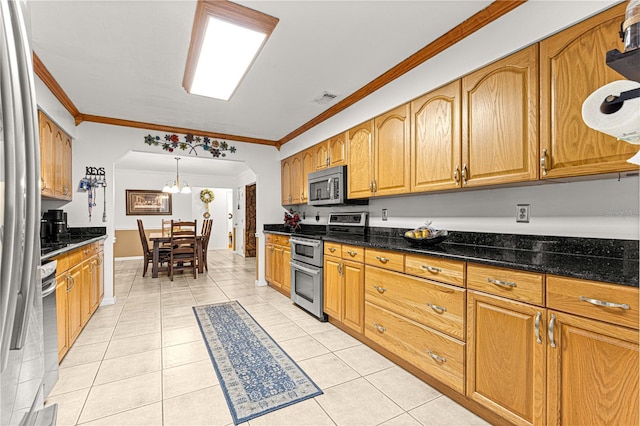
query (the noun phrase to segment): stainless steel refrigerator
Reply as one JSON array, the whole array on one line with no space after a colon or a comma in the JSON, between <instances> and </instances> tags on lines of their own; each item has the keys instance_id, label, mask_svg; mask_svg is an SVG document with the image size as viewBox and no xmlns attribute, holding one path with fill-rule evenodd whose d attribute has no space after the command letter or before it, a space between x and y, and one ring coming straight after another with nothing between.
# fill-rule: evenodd
<instances>
[{"instance_id":1,"label":"stainless steel refrigerator","mask_svg":"<svg viewBox=\"0 0 640 426\"><path fill-rule=\"evenodd\" d=\"M39 221L40 209L40 160L32 56L24 16L27 6L24 0L0 0L0 229L0 399L0 425L55 424L55 405L43 410L43 386L44 368L42 293L39 271L40 261Z\"/></svg>"}]
</instances>

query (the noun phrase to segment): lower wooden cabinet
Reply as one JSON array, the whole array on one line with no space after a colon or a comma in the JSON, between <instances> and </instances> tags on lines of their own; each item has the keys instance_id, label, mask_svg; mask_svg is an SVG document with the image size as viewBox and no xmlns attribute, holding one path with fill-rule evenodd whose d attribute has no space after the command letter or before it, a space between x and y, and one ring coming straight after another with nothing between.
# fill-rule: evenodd
<instances>
[{"instance_id":1,"label":"lower wooden cabinet","mask_svg":"<svg viewBox=\"0 0 640 426\"><path fill-rule=\"evenodd\" d=\"M638 331L555 311L548 311L549 330L547 390L547 425L636 425L640 424L638 379L639 375Z\"/></svg>"},{"instance_id":2,"label":"lower wooden cabinet","mask_svg":"<svg viewBox=\"0 0 640 426\"><path fill-rule=\"evenodd\" d=\"M63 359L69 349L68 326L67 317L68 319L68 285L66 275L66 273L61 275L56 276L57 285L56 290L56 303L57 325L58 351L58 357L59 361Z\"/></svg>"},{"instance_id":3,"label":"lower wooden cabinet","mask_svg":"<svg viewBox=\"0 0 640 426\"><path fill-rule=\"evenodd\" d=\"M545 356L546 346L545 323L546 309L470 290L467 294L467 396L513 423L522 425L545 424L545 385L546 365Z\"/></svg>"},{"instance_id":4,"label":"lower wooden cabinet","mask_svg":"<svg viewBox=\"0 0 640 426\"><path fill-rule=\"evenodd\" d=\"M290 296L290 254L289 237L283 235L267 234L265 240L265 279L271 286L277 289L284 294Z\"/></svg>"},{"instance_id":5,"label":"lower wooden cabinet","mask_svg":"<svg viewBox=\"0 0 640 426\"><path fill-rule=\"evenodd\" d=\"M358 262L347 260L337 257L324 255L324 312L329 316L337 320L350 329L360 334L363 332L364 308L364 265Z\"/></svg>"},{"instance_id":6,"label":"lower wooden cabinet","mask_svg":"<svg viewBox=\"0 0 640 426\"><path fill-rule=\"evenodd\" d=\"M82 280L83 276L82 271L82 265L76 265L69 270L66 277L67 281L67 326L68 344L69 349L73 343L81 332L83 326L82 319L82 286L83 288Z\"/></svg>"}]
</instances>

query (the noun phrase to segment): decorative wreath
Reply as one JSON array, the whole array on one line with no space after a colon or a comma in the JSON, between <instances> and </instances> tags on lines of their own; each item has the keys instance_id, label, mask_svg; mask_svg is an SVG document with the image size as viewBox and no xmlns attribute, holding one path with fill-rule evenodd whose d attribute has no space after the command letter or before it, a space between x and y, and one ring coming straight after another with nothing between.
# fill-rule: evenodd
<instances>
[{"instance_id":1,"label":"decorative wreath","mask_svg":"<svg viewBox=\"0 0 640 426\"><path fill-rule=\"evenodd\" d=\"M214 198L214 194L211 190L207 189L203 189L200 193L200 197L201 201L205 203L209 203L213 201L215 197Z\"/></svg>"}]
</instances>

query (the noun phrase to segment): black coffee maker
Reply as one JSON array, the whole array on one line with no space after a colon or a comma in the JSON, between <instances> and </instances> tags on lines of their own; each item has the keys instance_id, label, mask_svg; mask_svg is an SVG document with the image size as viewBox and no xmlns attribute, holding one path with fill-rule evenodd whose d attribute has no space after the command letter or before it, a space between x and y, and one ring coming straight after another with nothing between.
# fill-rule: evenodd
<instances>
[{"instance_id":1,"label":"black coffee maker","mask_svg":"<svg viewBox=\"0 0 640 426\"><path fill-rule=\"evenodd\" d=\"M67 215L63 210L49 210L43 214L43 218L41 220L41 230L40 235L46 242L59 242L68 236Z\"/></svg>"}]
</instances>

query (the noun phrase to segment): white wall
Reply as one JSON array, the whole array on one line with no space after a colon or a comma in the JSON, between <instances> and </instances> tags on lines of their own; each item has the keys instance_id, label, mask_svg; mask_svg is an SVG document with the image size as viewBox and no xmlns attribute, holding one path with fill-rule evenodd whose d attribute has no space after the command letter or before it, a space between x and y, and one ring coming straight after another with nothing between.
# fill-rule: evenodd
<instances>
[{"instance_id":1,"label":"white wall","mask_svg":"<svg viewBox=\"0 0 640 426\"><path fill-rule=\"evenodd\" d=\"M219 188L207 187L214 193L214 200L209 205L210 218L213 220L212 225L212 231L209 243L208 250L223 249L228 249L228 233L233 230L229 226L228 216L229 210L227 197L230 197L233 191L231 188ZM200 191L206 188L201 187L192 187L193 192L191 197L192 209L192 217L196 218L200 225L204 219L203 215L206 211L206 206L200 199Z\"/></svg>"}]
</instances>

